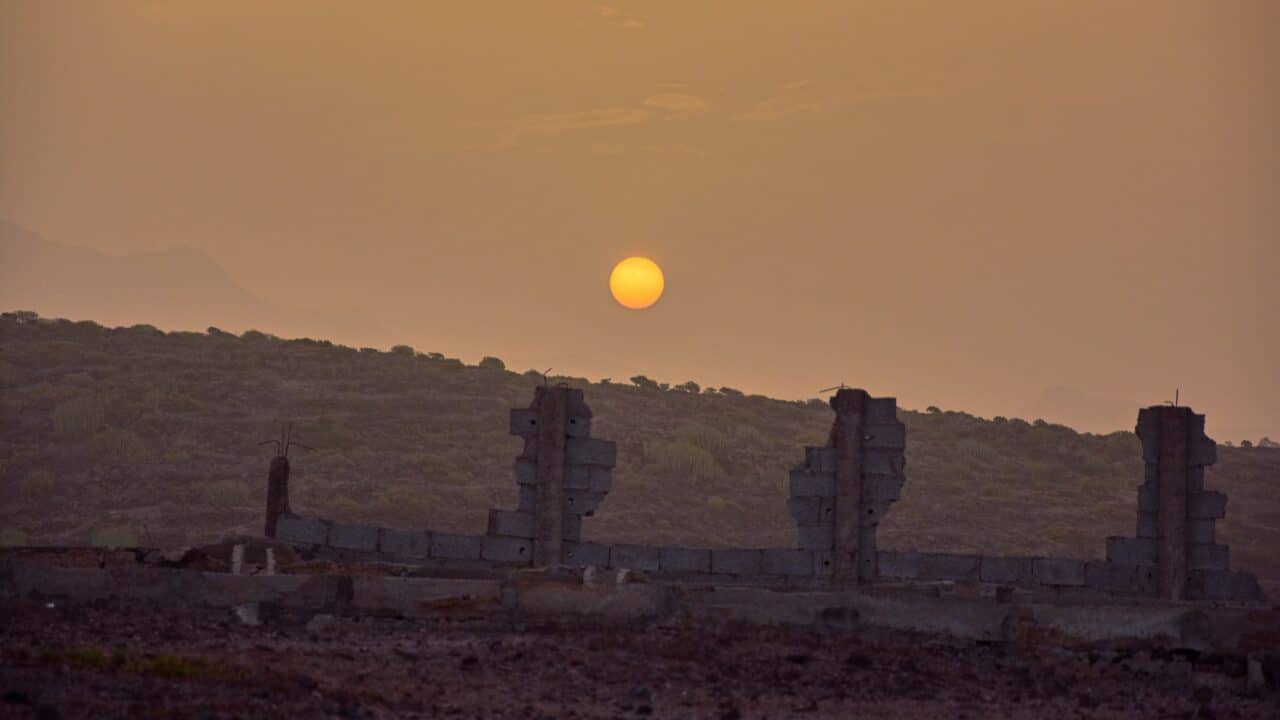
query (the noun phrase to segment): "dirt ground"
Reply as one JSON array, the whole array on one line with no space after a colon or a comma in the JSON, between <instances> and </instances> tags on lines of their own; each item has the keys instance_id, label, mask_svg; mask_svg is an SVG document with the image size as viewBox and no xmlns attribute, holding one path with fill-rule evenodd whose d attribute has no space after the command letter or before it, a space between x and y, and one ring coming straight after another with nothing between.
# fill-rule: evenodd
<instances>
[{"instance_id":1,"label":"dirt ground","mask_svg":"<svg viewBox=\"0 0 1280 720\"><path fill-rule=\"evenodd\" d=\"M0 603L0 718L313 718L455 717L460 718L919 718L1280 718L1280 696L1247 692L1245 659L1145 649L1077 649L984 644L868 628L836 631L662 622L619 627L569 621L537 622L514 619L413 621L385 618L304 617L263 611L259 625L246 624L230 611L107 601L75 606L26 601Z\"/></svg>"}]
</instances>

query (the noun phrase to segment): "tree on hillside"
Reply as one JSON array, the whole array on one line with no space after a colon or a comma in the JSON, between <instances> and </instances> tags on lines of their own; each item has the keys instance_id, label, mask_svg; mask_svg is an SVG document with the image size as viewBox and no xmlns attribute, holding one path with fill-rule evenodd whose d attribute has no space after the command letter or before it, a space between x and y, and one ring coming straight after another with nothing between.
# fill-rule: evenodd
<instances>
[{"instance_id":1,"label":"tree on hillside","mask_svg":"<svg viewBox=\"0 0 1280 720\"><path fill-rule=\"evenodd\" d=\"M693 394L699 394L702 388L694 381L691 380L681 384L676 385L674 389L681 392L685 392Z\"/></svg>"},{"instance_id":2,"label":"tree on hillside","mask_svg":"<svg viewBox=\"0 0 1280 720\"><path fill-rule=\"evenodd\" d=\"M630 381L638 388L655 390L659 389L658 383L642 375L638 375L630 378Z\"/></svg>"},{"instance_id":3,"label":"tree on hillside","mask_svg":"<svg viewBox=\"0 0 1280 720\"><path fill-rule=\"evenodd\" d=\"M479 362L478 367L482 369L488 370L505 371L506 367L504 362L499 358L492 356L485 356Z\"/></svg>"}]
</instances>

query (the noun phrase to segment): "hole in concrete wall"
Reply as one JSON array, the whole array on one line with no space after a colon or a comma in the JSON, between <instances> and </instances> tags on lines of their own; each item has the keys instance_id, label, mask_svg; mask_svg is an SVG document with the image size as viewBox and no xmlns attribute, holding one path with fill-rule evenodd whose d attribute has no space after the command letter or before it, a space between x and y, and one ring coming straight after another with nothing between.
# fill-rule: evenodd
<instances>
[{"instance_id":1,"label":"hole in concrete wall","mask_svg":"<svg viewBox=\"0 0 1280 720\"><path fill-rule=\"evenodd\" d=\"M611 490L593 517L583 524L583 539L597 542L690 547L797 547L797 529L787 509L789 470L804 461L804 446L825 444L832 416L828 408L749 397L711 396L621 388L603 396L593 388L586 398L592 409L592 436L617 441L618 449Z\"/></svg>"},{"instance_id":2,"label":"hole in concrete wall","mask_svg":"<svg viewBox=\"0 0 1280 720\"><path fill-rule=\"evenodd\" d=\"M958 412L916 413L899 409L899 418L907 425L906 480L900 500L879 518L878 545L880 549L1082 558L1097 559L1105 556L1105 538L1110 535L1134 536L1137 516L1137 489L1144 477L1140 445L1133 432L1119 432L1103 436L1081 434L1063 426L1003 419L989 420Z\"/></svg>"}]
</instances>

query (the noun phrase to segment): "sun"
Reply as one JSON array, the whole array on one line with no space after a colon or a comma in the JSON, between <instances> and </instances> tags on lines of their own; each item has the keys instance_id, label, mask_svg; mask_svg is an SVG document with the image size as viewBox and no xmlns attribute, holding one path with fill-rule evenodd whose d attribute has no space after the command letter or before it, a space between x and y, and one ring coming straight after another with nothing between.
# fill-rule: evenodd
<instances>
[{"instance_id":1,"label":"sun","mask_svg":"<svg viewBox=\"0 0 1280 720\"><path fill-rule=\"evenodd\" d=\"M658 301L664 291L664 275L659 266L650 259L642 257L630 257L618 263L612 271L609 281L610 290L616 301L624 307L637 310L648 308Z\"/></svg>"}]
</instances>

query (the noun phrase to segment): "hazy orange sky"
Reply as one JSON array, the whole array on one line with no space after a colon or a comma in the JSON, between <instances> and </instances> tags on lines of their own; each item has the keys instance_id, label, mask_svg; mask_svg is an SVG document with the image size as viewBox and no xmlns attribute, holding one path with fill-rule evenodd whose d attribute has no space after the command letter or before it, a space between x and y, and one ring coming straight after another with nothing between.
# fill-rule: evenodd
<instances>
[{"instance_id":1,"label":"hazy orange sky","mask_svg":"<svg viewBox=\"0 0 1280 720\"><path fill-rule=\"evenodd\" d=\"M120 255L188 245L212 257L244 290L270 304L367 317L389 332L377 337L474 361L493 353L513 367L620 380L633 374L798 398L842 382L897 396L903 405L1044 418L1095 431L1131 428L1138 407L1183 395L1220 439L1280 437L1280 292L1276 287L1280 250L1280 2L1178 2L830 2L652 0L644 2L366 2L193 0L82 2L0 0L0 217L58 242ZM627 312L611 301L606 284L613 262L633 253L653 257L666 271L667 295L649 311ZM58 294L0 295L4 305L113 322L150 320L103 316L104 300L50 275L39 280ZM221 322L216 304L186 305L176 292L166 324L200 329ZM262 330L371 343L357 329L320 324ZM0 268L0 285L14 286L25 268L11 256Z\"/></svg>"}]
</instances>

